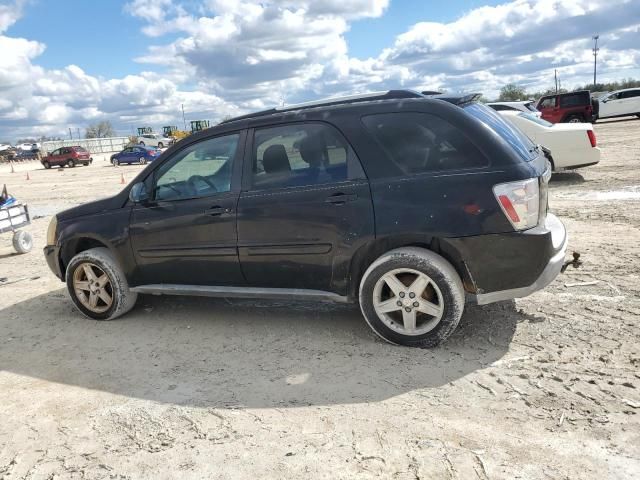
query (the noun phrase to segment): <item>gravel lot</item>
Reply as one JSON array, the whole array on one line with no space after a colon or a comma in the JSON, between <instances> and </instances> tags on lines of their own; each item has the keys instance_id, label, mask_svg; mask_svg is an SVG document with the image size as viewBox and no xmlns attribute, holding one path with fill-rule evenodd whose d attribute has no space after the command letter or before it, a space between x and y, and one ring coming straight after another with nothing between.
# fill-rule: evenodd
<instances>
[{"instance_id":1,"label":"gravel lot","mask_svg":"<svg viewBox=\"0 0 640 480\"><path fill-rule=\"evenodd\" d=\"M30 228L36 243L32 254L13 256L8 234L0 239L0 275L18 283L0 286L0 479L338 478L567 479L640 479L640 267L640 119L597 123L595 128L603 155L600 165L552 177L550 207L567 224L571 249L581 252L585 263L580 270L571 269L543 291L525 299L482 307L469 307L455 335L442 347L431 351L388 346L371 333L355 307L213 299L141 297L135 311L114 322L90 322L75 311L60 282L49 272L41 252L50 215L61 209L118 192L122 173L128 182L140 170L138 166L113 168L101 157L92 166L58 171L21 164L15 174L0 166L0 180L39 217Z\"/></svg>"}]
</instances>

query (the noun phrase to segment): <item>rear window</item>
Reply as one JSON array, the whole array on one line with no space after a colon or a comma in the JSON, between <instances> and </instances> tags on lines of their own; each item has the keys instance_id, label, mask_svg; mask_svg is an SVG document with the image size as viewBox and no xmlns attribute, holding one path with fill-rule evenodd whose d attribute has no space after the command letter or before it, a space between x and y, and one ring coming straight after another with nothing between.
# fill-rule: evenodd
<instances>
[{"instance_id":1,"label":"rear window","mask_svg":"<svg viewBox=\"0 0 640 480\"><path fill-rule=\"evenodd\" d=\"M540 118L535 115L523 112L522 112L517 115L545 127L552 127L553 125L552 123Z\"/></svg>"},{"instance_id":2,"label":"rear window","mask_svg":"<svg viewBox=\"0 0 640 480\"><path fill-rule=\"evenodd\" d=\"M518 110L515 108L510 106L504 105L494 104L496 105L489 105L491 108L497 111L509 111Z\"/></svg>"},{"instance_id":3,"label":"rear window","mask_svg":"<svg viewBox=\"0 0 640 480\"><path fill-rule=\"evenodd\" d=\"M560 108L566 108L579 106L590 105L590 98L588 92L580 92L580 93L564 95L560 96Z\"/></svg>"},{"instance_id":4,"label":"rear window","mask_svg":"<svg viewBox=\"0 0 640 480\"><path fill-rule=\"evenodd\" d=\"M529 102L525 104L525 107L530 111L534 112L538 112L537 108L536 108L534 103L533 102Z\"/></svg>"},{"instance_id":5,"label":"rear window","mask_svg":"<svg viewBox=\"0 0 640 480\"><path fill-rule=\"evenodd\" d=\"M464 133L443 119L426 113L406 112L369 115L362 118L363 123L382 148L396 169L388 168L385 176L404 175L453 170L480 168L488 166L488 160L475 146Z\"/></svg>"},{"instance_id":6,"label":"rear window","mask_svg":"<svg viewBox=\"0 0 640 480\"><path fill-rule=\"evenodd\" d=\"M522 131L512 124L504 120L493 110L479 103L472 103L464 107L464 110L482 122L493 130L515 150L522 159L529 161L536 157L536 146Z\"/></svg>"}]
</instances>

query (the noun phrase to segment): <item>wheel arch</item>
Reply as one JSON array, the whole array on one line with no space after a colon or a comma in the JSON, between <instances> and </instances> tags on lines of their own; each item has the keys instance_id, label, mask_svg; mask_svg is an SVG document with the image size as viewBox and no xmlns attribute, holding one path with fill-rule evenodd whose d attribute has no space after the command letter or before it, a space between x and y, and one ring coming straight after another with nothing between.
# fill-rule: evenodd
<instances>
[{"instance_id":1,"label":"wheel arch","mask_svg":"<svg viewBox=\"0 0 640 480\"><path fill-rule=\"evenodd\" d=\"M83 235L66 240L63 244L60 251L60 259L61 271L64 276L67 266L73 257L79 253L94 248L102 247L107 249L115 256L114 249L110 247L109 242L97 237L87 235Z\"/></svg>"},{"instance_id":2,"label":"wheel arch","mask_svg":"<svg viewBox=\"0 0 640 480\"><path fill-rule=\"evenodd\" d=\"M358 291L361 280L368 267L378 258L385 253L391 250L404 247L417 247L433 252L441 256L451 264L456 271L462 281L465 291L472 293L476 291L476 286L460 252L449 242L444 238L422 236L392 236L376 239L360 247L352 257L349 271L348 294L349 298L358 298Z\"/></svg>"}]
</instances>

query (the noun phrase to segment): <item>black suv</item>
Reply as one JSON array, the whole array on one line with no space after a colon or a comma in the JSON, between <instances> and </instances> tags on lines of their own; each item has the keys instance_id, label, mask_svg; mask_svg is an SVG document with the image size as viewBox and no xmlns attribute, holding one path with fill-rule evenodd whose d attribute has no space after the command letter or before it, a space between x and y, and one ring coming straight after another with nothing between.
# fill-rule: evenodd
<instances>
[{"instance_id":1,"label":"black suv","mask_svg":"<svg viewBox=\"0 0 640 480\"><path fill-rule=\"evenodd\" d=\"M100 320L114 319L132 309L139 293L350 301L358 302L369 326L381 337L391 343L424 347L435 346L449 336L457 326L467 300L483 304L530 295L555 279L564 261L567 239L564 225L547 211L547 184L551 173L543 151L489 108L466 97L427 97L416 92L399 90L384 93L290 106L233 119L182 140L142 171L120 194L59 213L50 224L45 255L51 270L66 283L72 299L83 315Z\"/></svg>"}]
</instances>

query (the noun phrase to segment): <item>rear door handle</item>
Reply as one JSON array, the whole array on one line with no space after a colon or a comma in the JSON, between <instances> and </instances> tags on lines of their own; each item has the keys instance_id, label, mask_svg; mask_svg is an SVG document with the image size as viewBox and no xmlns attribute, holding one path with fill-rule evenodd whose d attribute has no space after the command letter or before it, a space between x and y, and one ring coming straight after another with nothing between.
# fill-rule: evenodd
<instances>
[{"instance_id":1,"label":"rear door handle","mask_svg":"<svg viewBox=\"0 0 640 480\"><path fill-rule=\"evenodd\" d=\"M358 198L356 194L351 194L337 193L332 195L325 200L325 202L337 205L342 205L348 202L354 201Z\"/></svg>"},{"instance_id":2,"label":"rear door handle","mask_svg":"<svg viewBox=\"0 0 640 480\"><path fill-rule=\"evenodd\" d=\"M217 216L230 212L230 209L225 209L219 206L215 206L205 210L205 214L211 216Z\"/></svg>"}]
</instances>

